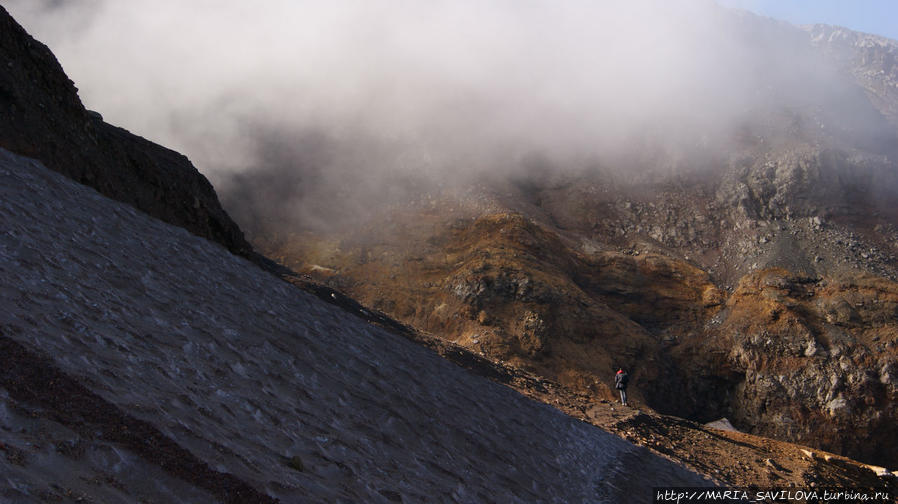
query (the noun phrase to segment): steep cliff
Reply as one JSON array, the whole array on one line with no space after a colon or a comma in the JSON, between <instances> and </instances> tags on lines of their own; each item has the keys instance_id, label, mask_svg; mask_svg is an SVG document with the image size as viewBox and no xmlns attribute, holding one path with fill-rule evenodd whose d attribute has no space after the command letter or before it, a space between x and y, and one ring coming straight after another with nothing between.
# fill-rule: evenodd
<instances>
[{"instance_id":1,"label":"steep cliff","mask_svg":"<svg viewBox=\"0 0 898 504\"><path fill-rule=\"evenodd\" d=\"M149 214L219 243L235 253L247 255L252 251L241 231L222 208L210 183L193 166L185 156L104 122L99 114L86 110L78 97L77 90L48 48L32 37L0 6L0 147L41 160L50 168L93 187L109 197L128 203Z\"/></svg>"}]
</instances>

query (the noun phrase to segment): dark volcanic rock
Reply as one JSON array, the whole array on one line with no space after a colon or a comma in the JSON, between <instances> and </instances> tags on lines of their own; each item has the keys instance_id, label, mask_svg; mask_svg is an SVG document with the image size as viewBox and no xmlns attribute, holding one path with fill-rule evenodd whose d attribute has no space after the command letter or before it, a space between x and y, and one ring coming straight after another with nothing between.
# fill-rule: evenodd
<instances>
[{"instance_id":1,"label":"dark volcanic rock","mask_svg":"<svg viewBox=\"0 0 898 504\"><path fill-rule=\"evenodd\" d=\"M103 194L131 205L166 222L183 227L200 236L219 242L234 253L248 255L252 251L241 231L222 208L210 182L196 170L185 156L104 122L99 114L86 110L79 99L76 88L48 48L32 37L0 6L0 138L0 147L41 160L48 167L96 189Z\"/></svg>"},{"instance_id":2,"label":"dark volcanic rock","mask_svg":"<svg viewBox=\"0 0 898 504\"><path fill-rule=\"evenodd\" d=\"M893 371L896 360L896 314L898 284L868 275L839 282L803 277L782 269L771 268L745 277L729 299L719 325L711 324L672 352L672 360L685 367L678 374L685 379L678 391L661 382L654 398L660 404L668 397L676 398L663 405L670 411L689 417L727 417L742 431L807 444L835 452L850 453L855 458L894 465L893 449L898 435L894 422L898 402Z\"/></svg>"}]
</instances>

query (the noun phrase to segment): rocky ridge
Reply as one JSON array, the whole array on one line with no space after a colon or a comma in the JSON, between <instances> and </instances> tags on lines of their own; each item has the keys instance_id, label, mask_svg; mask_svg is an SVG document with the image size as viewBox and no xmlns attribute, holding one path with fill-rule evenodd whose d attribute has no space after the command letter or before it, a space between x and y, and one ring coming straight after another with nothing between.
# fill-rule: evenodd
<instances>
[{"instance_id":1,"label":"rocky ridge","mask_svg":"<svg viewBox=\"0 0 898 504\"><path fill-rule=\"evenodd\" d=\"M240 230L222 208L211 185L183 155L104 122L99 114L85 109L77 94L77 90L49 49L32 37L0 6L0 98L0 147L41 160L49 167L87 185L114 199L128 203L167 222L183 227L198 235L218 242L235 253L251 256L252 250Z\"/></svg>"},{"instance_id":2,"label":"rocky ridge","mask_svg":"<svg viewBox=\"0 0 898 504\"><path fill-rule=\"evenodd\" d=\"M835 26L818 24L804 27L811 37L811 42L840 65L843 71L850 72L876 103L893 125L898 126L898 51L898 42L884 37L861 33Z\"/></svg>"}]
</instances>

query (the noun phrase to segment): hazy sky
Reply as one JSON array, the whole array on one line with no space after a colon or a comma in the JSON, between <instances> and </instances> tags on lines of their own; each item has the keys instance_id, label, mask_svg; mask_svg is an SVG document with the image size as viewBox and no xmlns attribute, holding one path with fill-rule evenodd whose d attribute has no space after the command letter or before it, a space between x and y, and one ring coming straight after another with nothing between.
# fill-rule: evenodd
<instances>
[{"instance_id":1,"label":"hazy sky","mask_svg":"<svg viewBox=\"0 0 898 504\"><path fill-rule=\"evenodd\" d=\"M880 35L898 40L898 0L716 0L722 5L741 8L763 15L800 25L822 23L842 26L858 31Z\"/></svg>"}]
</instances>

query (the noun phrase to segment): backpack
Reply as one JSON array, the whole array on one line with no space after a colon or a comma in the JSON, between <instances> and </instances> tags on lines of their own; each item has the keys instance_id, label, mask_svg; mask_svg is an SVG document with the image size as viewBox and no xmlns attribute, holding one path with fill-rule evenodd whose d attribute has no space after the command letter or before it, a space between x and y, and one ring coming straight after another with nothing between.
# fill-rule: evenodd
<instances>
[{"instance_id":1,"label":"backpack","mask_svg":"<svg viewBox=\"0 0 898 504\"><path fill-rule=\"evenodd\" d=\"M629 375L626 373L616 374L615 381L615 387L618 389L623 389L627 386L629 379Z\"/></svg>"}]
</instances>

